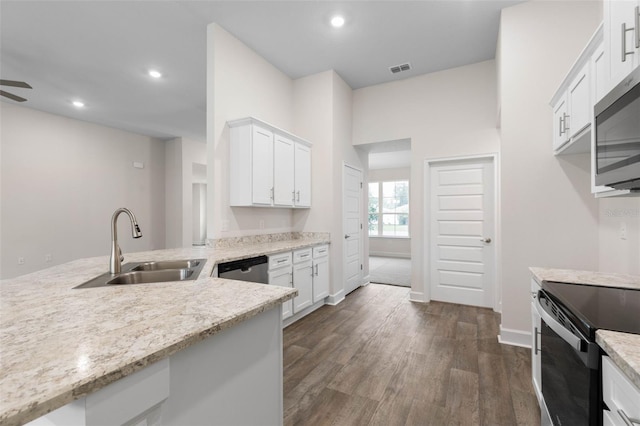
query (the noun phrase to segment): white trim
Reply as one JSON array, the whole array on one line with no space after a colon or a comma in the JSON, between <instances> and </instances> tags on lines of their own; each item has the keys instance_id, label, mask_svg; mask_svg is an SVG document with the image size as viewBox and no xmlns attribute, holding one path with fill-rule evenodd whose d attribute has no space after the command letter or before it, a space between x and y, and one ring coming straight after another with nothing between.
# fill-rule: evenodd
<instances>
[{"instance_id":1,"label":"white trim","mask_svg":"<svg viewBox=\"0 0 640 426\"><path fill-rule=\"evenodd\" d=\"M435 164L459 161L490 159L492 161L494 170L494 230L495 234L494 243L495 250L493 275L495 282L494 281L493 310L501 313L502 299L501 249L501 216L500 211L501 201L500 196L501 192L500 179L500 163L499 153L489 153L463 156L432 158L425 158L423 172L423 207L424 211L423 226L423 265L429 265L430 259L430 228L429 224L430 206L430 197L425 195L429 188L430 180L429 181L431 166ZM423 273L424 291L428 301L430 298L430 267L423 267Z\"/></svg>"},{"instance_id":2,"label":"white trim","mask_svg":"<svg viewBox=\"0 0 640 426\"><path fill-rule=\"evenodd\" d=\"M531 348L531 332L504 328L500 324L500 333L498 336L498 343L528 348Z\"/></svg>"},{"instance_id":3,"label":"white trim","mask_svg":"<svg viewBox=\"0 0 640 426\"><path fill-rule=\"evenodd\" d=\"M337 305L345 299L345 292L344 288L335 293L336 294L330 294L325 300L326 304L333 306Z\"/></svg>"},{"instance_id":4,"label":"white trim","mask_svg":"<svg viewBox=\"0 0 640 426\"><path fill-rule=\"evenodd\" d=\"M409 300L413 302L428 303L429 301L425 293L421 292L411 291L409 296Z\"/></svg>"},{"instance_id":5,"label":"white trim","mask_svg":"<svg viewBox=\"0 0 640 426\"><path fill-rule=\"evenodd\" d=\"M367 275L362 278L360 286L362 287L367 285L370 284L370 275Z\"/></svg>"},{"instance_id":6,"label":"white trim","mask_svg":"<svg viewBox=\"0 0 640 426\"><path fill-rule=\"evenodd\" d=\"M409 254L400 253L392 252L371 252L370 250L369 256L378 257L385 257L398 258L411 259L411 255Z\"/></svg>"}]
</instances>

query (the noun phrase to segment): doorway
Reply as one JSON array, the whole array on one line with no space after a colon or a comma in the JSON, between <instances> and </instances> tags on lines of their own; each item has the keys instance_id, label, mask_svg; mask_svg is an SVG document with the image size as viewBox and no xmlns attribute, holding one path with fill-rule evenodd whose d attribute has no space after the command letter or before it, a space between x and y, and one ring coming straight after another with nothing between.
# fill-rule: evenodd
<instances>
[{"instance_id":1,"label":"doorway","mask_svg":"<svg viewBox=\"0 0 640 426\"><path fill-rule=\"evenodd\" d=\"M362 232L361 213L362 199L363 175L362 171L346 164L343 169L343 226L344 234L343 247L345 294L348 294L357 288L361 285L363 265L362 262Z\"/></svg>"},{"instance_id":2,"label":"doorway","mask_svg":"<svg viewBox=\"0 0 640 426\"><path fill-rule=\"evenodd\" d=\"M428 234L425 239L425 264L430 265L424 276L428 283L432 300L484 307L496 307L495 261L496 183L496 155L483 156L457 159L429 160L425 161L425 199L427 205L425 223L425 230Z\"/></svg>"}]
</instances>

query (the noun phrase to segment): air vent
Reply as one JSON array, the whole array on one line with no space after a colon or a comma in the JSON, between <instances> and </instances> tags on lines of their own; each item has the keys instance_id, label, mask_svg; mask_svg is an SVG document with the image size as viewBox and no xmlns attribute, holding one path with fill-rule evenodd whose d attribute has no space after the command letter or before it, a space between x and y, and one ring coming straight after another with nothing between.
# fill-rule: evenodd
<instances>
[{"instance_id":1,"label":"air vent","mask_svg":"<svg viewBox=\"0 0 640 426\"><path fill-rule=\"evenodd\" d=\"M412 68L411 67L410 63L407 63L403 64L397 65L389 68L392 74L393 73L394 74L410 70Z\"/></svg>"}]
</instances>

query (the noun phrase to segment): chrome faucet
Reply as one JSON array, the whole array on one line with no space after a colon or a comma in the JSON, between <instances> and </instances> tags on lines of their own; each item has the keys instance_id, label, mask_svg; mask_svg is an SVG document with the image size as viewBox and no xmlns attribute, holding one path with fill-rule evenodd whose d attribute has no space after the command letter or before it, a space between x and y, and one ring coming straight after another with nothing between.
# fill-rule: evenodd
<instances>
[{"instance_id":1,"label":"chrome faucet","mask_svg":"<svg viewBox=\"0 0 640 426\"><path fill-rule=\"evenodd\" d=\"M110 270L110 274L117 274L121 272L121 266L124 259L122 252L118 244L117 235L117 229L116 225L118 217L121 213L126 213L130 218L132 229L132 238L138 238L142 237L142 233L138 225L134 214L128 208L119 208L114 213L111 220L111 234L112 238L111 245Z\"/></svg>"}]
</instances>

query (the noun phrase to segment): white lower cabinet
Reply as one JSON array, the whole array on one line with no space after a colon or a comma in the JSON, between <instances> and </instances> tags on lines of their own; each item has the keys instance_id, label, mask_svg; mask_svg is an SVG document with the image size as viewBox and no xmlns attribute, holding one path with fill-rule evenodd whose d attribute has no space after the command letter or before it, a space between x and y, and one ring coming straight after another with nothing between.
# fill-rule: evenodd
<instances>
[{"instance_id":1,"label":"white lower cabinet","mask_svg":"<svg viewBox=\"0 0 640 426\"><path fill-rule=\"evenodd\" d=\"M313 264L311 255L312 251L311 249L301 249L293 252L294 265L293 266L293 280L294 286L298 291L298 296L293 299L293 314L297 313L310 306L313 304Z\"/></svg>"},{"instance_id":2,"label":"white lower cabinet","mask_svg":"<svg viewBox=\"0 0 640 426\"><path fill-rule=\"evenodd\" d=\"M537 293L540 287L536 281L532 279L531 282L531 293L532 299L531 306L532 326L531 333L532 341L531 345L532 373L532 382L536 396L540 404L542 400L541 375L541 353L540 348L541 318L536 308L537 298Z\"/></svg>"},{"instance_id":3,"label":"white lower cabinet","mask_svg":"<svg viewBox=\"0 0 640 426\"><path fill-rule=\"evenodd\" d=\"M328 245L324 245L313 248L313 274L314 272L313 281L313 303L317 303L325 298L329 295L329 252Z\"/></svg>"},{"instance_id":4,"label":"white lower cabinet","mask_svg":"<svg viewBox=\"0 0 640 426\"><path fill-rule=\"evenodd\" d=\"M627 377L611 360L608 356L602 356L602 378L603 400L609 410L603 410L603 425L626 426L640 424L640 389L633 384Z\"/></svg>"},{"instance_id":5,"label":"white lower cabinet","mask_svg":"<svg viewBox=\"0 0 640 426\"><path fill-rule=\"evenodd\" d=\"M268 257L268 281L269 285L275 285L284 287L293 288L292 252L286 252L270 255ZM286 319L293 315L293 303L292 299L282 303L282 320Z\"/></svg>"},{"instance_id":6,"label":"white lower cabinet","mask_svg":"<svg viewBox=\"0 0 640 426\"><path fill-rule=\"evenodd\" d=\"M288 266L282 267L268 272L268 280L270 285L275 285L284 287L293 288L293 271L292 266L290 263ZM292 299L282 303L282 320L286 319L293 315L293 303Z\"/></svg>"}]
</instances>

